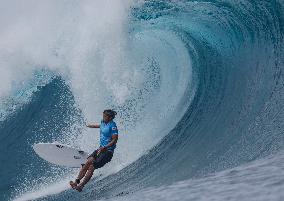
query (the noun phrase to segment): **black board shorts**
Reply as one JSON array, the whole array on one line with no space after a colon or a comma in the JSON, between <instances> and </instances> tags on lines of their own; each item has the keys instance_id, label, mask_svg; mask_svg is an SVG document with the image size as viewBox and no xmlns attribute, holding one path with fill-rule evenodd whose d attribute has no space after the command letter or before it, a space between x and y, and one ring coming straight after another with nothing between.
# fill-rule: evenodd
<instances>
[{"instance_id":1,"label":"black board shorts","mask_svg":"<svg viewBox=\"0 0 284 201\"><path fill-rule=\"evenodd\" d=\"M110 162L113 156L113 152L107 150L107 151L100 152L98 156L97 154L97 150L96 150L88 157L93 157L95 159L93 163L94 168L97 169L103 167L106 163Z\"/></svg>"}]
</instances>

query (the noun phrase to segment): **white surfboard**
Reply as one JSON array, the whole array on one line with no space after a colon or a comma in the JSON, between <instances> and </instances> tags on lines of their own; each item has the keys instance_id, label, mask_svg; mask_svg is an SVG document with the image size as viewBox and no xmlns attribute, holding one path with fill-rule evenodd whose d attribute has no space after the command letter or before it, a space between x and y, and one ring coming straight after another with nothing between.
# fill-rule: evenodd
<instances>
[{"instance_id":1,"label":"white surfboard","mask_svg":"<svg viewBox=\"0 0 284 201\"><path fill-rule=\"evenodd\" d=\"M32 146L37 155L39 156L43 159L51 163L62 166L71 167L80 167L84 164L86 163L87 158L89 155L88 153L71 147L70 146L58 143L39 143Z\"/></svg>"}]
</instances>

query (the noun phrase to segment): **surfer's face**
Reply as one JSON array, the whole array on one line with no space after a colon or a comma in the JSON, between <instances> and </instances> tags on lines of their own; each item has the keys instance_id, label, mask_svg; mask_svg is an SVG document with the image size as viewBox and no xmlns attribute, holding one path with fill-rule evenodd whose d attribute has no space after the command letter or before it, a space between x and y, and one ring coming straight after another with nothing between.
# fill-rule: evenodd
<instances>
[{"instance_id":1,"label":"surfer's face","mask_svg":"<svg viewBox=\"0 0 284 201\"><path fill-rule=\"evenodd\" d=\"M108 122L111 121L111 117L108 115L104 113L103 114L103 120L104 122Z\"/></svg>"}]
</instances>

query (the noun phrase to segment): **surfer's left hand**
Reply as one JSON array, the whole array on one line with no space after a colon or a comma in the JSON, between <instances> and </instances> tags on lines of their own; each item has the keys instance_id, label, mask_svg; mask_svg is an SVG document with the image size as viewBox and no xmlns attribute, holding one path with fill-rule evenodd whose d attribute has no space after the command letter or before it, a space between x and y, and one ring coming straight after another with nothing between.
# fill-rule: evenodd
<instances>
[{"instance_id":1,"label":"surfer's left hand","mask_svg":"<svg viewBox=\"0 0 284 201\"><path fill-rule=\"evenodd\" d=\"M105 147L101 147L100 146L99 151L106 151L108 149Z\"/></svg>"},{"instance_id":2,"label":"surfer's left hand","mask_svg":"<svg viewBox=\"0 0 284 201\"><path fill-rule=\"evenodd\" d=\"M106 151L108 149L105 147L101 147L97 150L99 151L97 152L99 156L99 153Z\"/></svg>"}]
</instances>

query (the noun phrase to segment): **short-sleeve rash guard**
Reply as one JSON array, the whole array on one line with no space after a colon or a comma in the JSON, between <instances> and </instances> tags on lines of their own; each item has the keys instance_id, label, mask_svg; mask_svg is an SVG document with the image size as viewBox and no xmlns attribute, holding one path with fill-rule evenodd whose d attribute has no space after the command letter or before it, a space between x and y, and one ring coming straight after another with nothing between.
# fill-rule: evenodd
<instances>
[{"instance_id":1,"label":"short-sleeve rash guard","mask_svg":"<svg viewBox=\"0 0 284 201\"><path fill-rule=\"evenodd\" d=\"M111 122L105 123L102 119L100 126L100 146L105 146L110 143L112 139L112 135L116 134L117 136L118 134L118 130L115 122L113 121L109 121ZM108 150L113 152L116 147L116 144L114 144L114 145L108 148Z\"/></svg>"}]
</instances>

